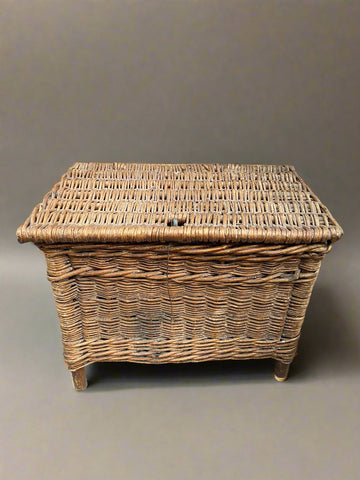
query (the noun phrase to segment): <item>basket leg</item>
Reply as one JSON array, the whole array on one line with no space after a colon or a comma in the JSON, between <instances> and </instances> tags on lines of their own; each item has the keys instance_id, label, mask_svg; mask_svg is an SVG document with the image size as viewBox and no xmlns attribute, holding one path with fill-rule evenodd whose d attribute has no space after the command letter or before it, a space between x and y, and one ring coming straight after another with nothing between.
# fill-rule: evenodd
<instances>
[{"instance_id":1,"label":"basket leg","mask_svg":"<svg viewBox=\"0 0 360 480\"><path fill-rule=\"evenodd\" d=\"M285 363L278 360L276 360L275 363L274 373L274 377L277 381L282 382L286 380L288 376L290 364Z\"/></svg>"},{"instance_id":2,"label":"basket leg","mask_svg":"<svg viewBox=\"0 0 360 480\"><path fill-rule=\"evenodd\" d=\"M81 391L86 389L88 384L87 385L87 380L86 376L85 367L83 367L79 369L71 372L73 386L76 391Z\"/></svg>"}]
</instances>

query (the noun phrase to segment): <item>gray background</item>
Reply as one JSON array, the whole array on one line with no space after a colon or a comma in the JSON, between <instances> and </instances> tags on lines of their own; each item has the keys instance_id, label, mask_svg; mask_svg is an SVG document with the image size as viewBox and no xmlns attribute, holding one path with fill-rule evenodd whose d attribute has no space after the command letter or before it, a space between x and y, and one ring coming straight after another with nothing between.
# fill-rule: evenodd
<instances>
[{"instance_id":1,"label":"gray background","mask_svg":"<svg viewBox=\"0 0 360 480\"><path fill-rule=\"evenodd\" d=\"M156 479L359 479L359 365L359 232L360 68L360 4L356 1L200 1L18 1L1 1L1 73L3 89L1 104L1 328L1 479L93 479L97 478ZM345 230L345 235L325 260L304 325L299 354L285 385L272 380L272 363L267 361L174 366L98 365L87 368L91 386L85 393L74 393L63 361L56 313L41 254L30 244L16 245L15 230L68 166L79 161L292 163L329 208Z\"/></svg>"}]
</instances>

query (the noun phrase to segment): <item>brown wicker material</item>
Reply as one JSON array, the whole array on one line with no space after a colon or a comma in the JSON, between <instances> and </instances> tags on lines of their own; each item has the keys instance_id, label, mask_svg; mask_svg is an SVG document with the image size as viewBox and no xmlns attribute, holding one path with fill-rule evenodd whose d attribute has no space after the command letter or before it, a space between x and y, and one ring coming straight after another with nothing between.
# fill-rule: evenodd
<instances>
[{"instance_id":1,"label":"brown wicker material","mask_svg":"<svg viewBox=\"0 0 360 480\"><path fill-rule=\"evenodd\" d=\"M185 362L226 359L272 358L277 360L276 379L286 379L288 366L294 358L307 306L323 257L343 232L325 207L290 166L232 165L76 164L69 169L17 231L19 241L34 241L45 254L60 321L66 365L73 374L75 389L86 388L86 378L83 367L97 361L126 361L146 363Z\"/></svg>"},{"instance_id":2,"label":"brown wicker material","mask_svg":"<svg viewBox=\"0 0 360 480\"><path fill-rule=\"evenodd\" d=\"M338 239L343 232L328 211L300 178L293 167L285 166L249 165L183 165L78 163L70 168L36 208L18 232L18 240L38 243L77 242L170 242L193 243L221 242L272 243L318 243ZM175 229L168 225L175 216L183 227Z\"/></svg>"}]
</instances>

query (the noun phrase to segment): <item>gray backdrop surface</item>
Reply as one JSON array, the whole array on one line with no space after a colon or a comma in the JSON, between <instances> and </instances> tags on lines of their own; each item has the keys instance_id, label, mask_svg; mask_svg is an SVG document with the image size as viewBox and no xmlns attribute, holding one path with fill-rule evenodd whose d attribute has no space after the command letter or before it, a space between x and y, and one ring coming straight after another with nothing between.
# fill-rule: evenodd
<instances>
[{"instance_id":1,"label":"gray backdrop surface","mask_svg":"<svg viewBox=\"0 0 360 480\"><path fill-rule=\"evenodd\" d=\"M154 1L3 1L1 8L1 75L3 92L0 109L1 119L1 325L1 479L91 479L95 478L160 479L350 479L358 479L360 428L359 284L360 140L360 3L355 1L214 1L196 0ZM32 245L18 246L14 230L61 175L74 161L171 162L221 162L293 164L344 228L345 235L324 262L304 325L299 355L294 363L289 381L281 386L272 380L271 361L173 366L95 365L89 368L90 389L81 394L73 392L63 361L56 313L41 254Z\"/></svg>"}]
</instances>

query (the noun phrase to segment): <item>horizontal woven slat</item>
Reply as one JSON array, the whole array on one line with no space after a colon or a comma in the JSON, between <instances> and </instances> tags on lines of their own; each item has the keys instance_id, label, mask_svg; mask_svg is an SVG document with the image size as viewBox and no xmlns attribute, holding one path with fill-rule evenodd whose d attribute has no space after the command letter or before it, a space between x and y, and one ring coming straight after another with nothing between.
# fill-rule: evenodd
<instances>
[{"instance_id":1,"label":"horizontal woven slat","mask_svg":"<svg viewBox=\"0 0 360 480\"><path fill-rule=\"evenodd\" d=\"M20 242L32 241L36 243L58 243L95 242L99 243L120 242L136 243L141 242L218 243L314 243L339 240L343 232L328 210L312 192L291 166L254 165L174 164L76 163L63 175L61 179L36 207L16 234ZM172 225L175 218L177 225Z\"/></svg>"}]
</instances>

